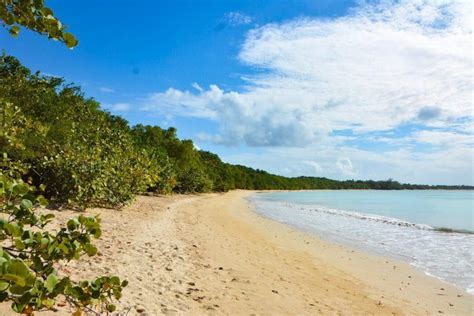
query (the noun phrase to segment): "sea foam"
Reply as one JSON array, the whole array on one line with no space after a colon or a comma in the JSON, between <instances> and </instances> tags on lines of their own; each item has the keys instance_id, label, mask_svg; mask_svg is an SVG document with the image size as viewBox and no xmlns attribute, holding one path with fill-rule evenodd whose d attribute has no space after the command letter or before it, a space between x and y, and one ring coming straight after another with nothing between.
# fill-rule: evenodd
<instances>
[{"instance_id":1,"label":"sea foam","mask_svg":"<svg viewBox=\"0 0 474 316\"><path fill-rule=\"evenodd\" d=\"M254 195L249 199L255 206L256 211L264 216L284 223L305 231L316 234L323 239L361 249L373 253L406 261L421 271L445 281L463 288L468 292L474 294L473 258L474 250L474 235L470 232L446 232L430 225L415 223L391 217L331 208L325 206L272 200L267 199L265 194Z\"/></svg>"}]
</instances>

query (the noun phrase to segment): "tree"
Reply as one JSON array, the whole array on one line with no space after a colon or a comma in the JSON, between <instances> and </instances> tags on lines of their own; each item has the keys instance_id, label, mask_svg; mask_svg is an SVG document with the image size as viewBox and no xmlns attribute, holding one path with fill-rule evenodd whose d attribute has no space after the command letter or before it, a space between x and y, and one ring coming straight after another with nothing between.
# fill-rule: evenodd
<instances>
[{"instance_id":1,"label":"tree","mask_svg":"<svg viewBox=\"0 0 474 316\"><path fill-rule=\"evenodd\" d=\"M91 238L99 238L101 234L99 217L86 217L81 215L68 221L66 226L55 232L45 231L45 226L54 218L54 214L45 214L39 215L34 209L40 205L47 206L47 200L41 195L37 194L37 189L20 179L16 180L17 169L14 163L4 154L1 164L0 183L0 214L4 215L0 219L0 296L0 301L11 301L13 311L30 315L35 311L53 308L57 298L62 296L72 306L77 308L77 314L81 314L83 310L91 311L90 307L96 307L99 311L111 312L116 309L112 299L120 299L123 286L127 285L127 281L121 281L117 276L107 277L100 277L91 281L74 281L68 276L59 276L54 266L61 260L69 261L78 259L83 252L92 257L97 253L97 249L91 242Z\"/></svg>"},{"instance_id":2,"label":"tree","mask_svg":"<svg viewBox=\"0 0 474 316\"><path fill-rule=\"evenodd\" d=\"M27 28L40 34L45 35L54 40L58 40L67 45L67 47L72 48L76 46L78 42L74 35L66 31L66 28L54 14L51 8L45 6L44 0L0 0L0 19L3 25L10 33L14 37L18 36L20 30L20 26Z\"/></svg>"},{"instance_id":3,"label":"tree","mask_svg":"<svg viewBox=\"0 0 474 316\"><path fill-rule=\"evenodd\" d=\"M91 238L99 238L101 234L99 217L86 217L81 215L68 221L66 226L55 232L44 229L55 215L51 214L38 214L36 210L39 206L47 206L47 200L37 191L44 191L44 186L40 184L39 189L31 184L32 178L28 177L27 183L23 179L31 166L31 157L19 155L16 161L9 159L7 152L20 153L26 150L28 154L38 153L38 147L30 147L34 142L26 142L28 132L38 140L47 140L46 131L41 124L35 123L24 114L33 100L26 102L19 97L8 98L8 96L19 96L23 93L42 91L50 91L62 84L62 80L44 80L35 76L31 81L30 72L16 60L2 55L0 71L3 79L10 77L10 82L2 82L0 89L1 121L0 146L3 152L3 158L0 163L0 302L10 301L15 312L32 315L34 311L54 308L57 297L62 296L77 309L74 315L81 315L83 310L105 312L113 312L116 308L112 301L120 299L123 287L127 286L127 281L122 281L117 277L102 276L90 281L74 281L68 276L59 276L54 266L60 261L77 260L83 252L92 257L97 253L97 249L91 242ZM61 41L71 48L77 45L77 41L54 15L50 8L45 7L43 0L0 0L0 20L13 36L17 36L22 26L53 39ZM123 120L111 118L107 121L123 126ZM46 100L51 101L57 94L52 92ZM48 102L50 107L55 102ZM38 113L44 117L46 113Z\"/></svg>"}]
</instances>

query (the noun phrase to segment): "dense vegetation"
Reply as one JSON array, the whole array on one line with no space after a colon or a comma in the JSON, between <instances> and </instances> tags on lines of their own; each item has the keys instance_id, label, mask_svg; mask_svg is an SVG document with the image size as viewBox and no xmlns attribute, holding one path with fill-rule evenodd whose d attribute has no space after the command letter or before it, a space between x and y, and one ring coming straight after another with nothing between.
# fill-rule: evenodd
<instances>
[{"instance_id":1,"label":"dense vegetation","mask_svg":"<svg viewBox=\"0 0 474 316\"><path fill-rule=\"evenodd\" d=\"M1 80L0 106L1 120L0 145L2 149L2 157L0 166L0 302L9 301L13 310L19 313L31 315L36 311L55 308L58 297L67 301L70 307L74 309L73 315L80 316L84 310L95 315L114 312L116 307L112 302L121 298L123 288L127 285L127 281L122 281L116 276L103 276L90 280L77 281L71 276L59 275L56 269L59 263L79 259L83 253L93 257L98 251L92 242L92 238L99 238L101 234L100 218L81 216L70 219L67 224L50 231L46 227L55 216L50 213L40 213L36 210L47 205L48 201L42 194L45 190L44 184L32 185L33 179L27 175L33 171L27 155L35 151L35 141L40 141L42 137L34 138L36 134L45 136L42 124L37 124L22 113L21 107L26 108L27 100L13 97L17 93L27 92L23 81L30 73L23 67L14 67L20 65L15 59L2 57L2 70L0 78L15 78L19 81ZM70 48L77 45L76 39L54 15L52 10L44 5L44 0L0 0L0 22L15 38L18 34L21 26L60 41ZM48 169L48 156L44 156L44 168ZM41 84L28 87L43 89ZM9 68L5 60L12 62ZM28 140L29 132L33 137ZM8 156L11 151L13 156Z\"/></svg>"},{"instance_id":2,"label":"dense vegetation","mask_svg":"<svg viewBox=\"0 0 474 316\"><path fill-rule=\"evenodd\" d=\"M45 196L55 203L64 203L78 207L95 206L114 206L121 205L132 199L134 195L147 192L166 193L174 192L185 193L224 191L235 189L412 189L469 188L456 186L452 187L402 184L395 181L340 181L314 177L303 177L289 178L270 174L264 171L222 162L217 155L196 149L192 141L178 139L175 128L163 129L157 126L147 126L139 125L130 127L126 121L101 109L99 102L85 97L79 88L65 83L63 79L32 73L14 57L3 55L0 59L0 101L2 105L0 145L1 152L8 153L8 158L24 166L23 180L29 181L34 185L45 184Z\"/></svg>"},{"instance_id":3,"label":"dense vegetation","mask_svg":"<svg viewBox=\"0 0 474 316\"><path fill-rule=\"evenodd\" d=\"M13 58L2 56L0 63L0 122L1 126L0 141L2 156L0 166L0 301L10 301L13 311L31 315L34 311L53 308L58 298L65 299L71 306L76 308L75 315L81 315L83 311L93 308L97 311L110 312L116 310L112 300L121 298L122 288L128 284L117 277L102 276L90 281L78 281L57 273L56 268L59 261L78 260L83 253L93 257L98 252L91 239L101 237L100 218L80 216L70 219L65 226L55 231L48 231L46 227L53 218L54 214L41 214L35 210L40 206L45 206L49 203L42 194L47 191L45 186L41 181L53 176L54 181L49 181L51 196L59 196L63 193L72 198L71 203L78 200L84 190L77 186L76 197L67 192L69 183L61 183L62 179L77 176L71 171L76 169L78 161L67 161L71 151L55 148L61 143L45 141L51 133L59 140L62 134L61 130L48 127L35 119L44 115L54 115L54 105L46 106L45 102L51 102L54 94L47 86L53 87L55 83L46 83L40 77L36 82L28 80L29 72ZM28 99L41 97L45 97L44 101ZM65 111L66 107L60 107L58 101L57 108ZM84 157L91 153L86 150Z\"/></svg>"},{"instance_id":4,"label":"dense vegetation","mask_svg":"<svg viewBox=\"0 0 474 316\"><path fill-rule=\"evenodd\" d=\"M74 315L81 315L84 310L93 312L90 307L95 307L96 315L100 312L113 312L116 308L112 300L121 298L122 288L128 284L115 276L109 277L105 276L89 281L76 281L67 276L58 275L55 267L59 261L77 260L84 253L90 256L96 255L97 249L91 242L92 238L97 238L101 236L100 217L86 217L81 215L68 221L67 226L53 232L44 229L55 216L51 214L38 214L35 207L47 205L47 201L43 196L39 195L36 188L21 180L14 180L18 177L15 165L5 154L2 161L2 173L0 173L0 215L0 241L2 245L0 249L0 301L11 301L13 310L19 313L30 314L37 310L50 309L54 307L59 296L66 300L70 306L76 308Z\"/></svg>"}]
</instances>

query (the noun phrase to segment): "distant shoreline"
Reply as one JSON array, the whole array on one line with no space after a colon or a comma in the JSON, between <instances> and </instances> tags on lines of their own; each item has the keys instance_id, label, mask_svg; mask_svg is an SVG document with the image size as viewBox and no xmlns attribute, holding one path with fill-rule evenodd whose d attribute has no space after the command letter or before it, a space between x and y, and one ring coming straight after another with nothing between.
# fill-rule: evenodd
<instances>
[{"instance_id":1,"label":"distant shoreline","mask_svg":"<svg viewBox=\"0 0 474 316\"><path fill-rule=\"evenodd\" d=\"M263 189L255 190L255 193L281 192L291 192L296 191L294 192L315 191L474 191L474 187L468 187L470 188L456 189L449 189L443 188L435 189L437 188L417 189L362 189L280 189L282 190L274 189L269 189L267 190Z\"/></svg>"}]
</instances>

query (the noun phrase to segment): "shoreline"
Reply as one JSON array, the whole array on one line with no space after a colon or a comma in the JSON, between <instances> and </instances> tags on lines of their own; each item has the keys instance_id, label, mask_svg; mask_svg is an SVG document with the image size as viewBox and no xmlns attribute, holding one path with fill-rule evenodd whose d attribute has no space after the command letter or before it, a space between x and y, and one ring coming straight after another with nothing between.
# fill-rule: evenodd
<instances>
[{"instance_id":1,"label":"shoreline","mask_svg":"<svg viewBox=\"0 0 474 316\"><path fill-rule=\"evenodd\" d=\"M367 253L374 256L386 258L395 261L407 263L416 270L421 272L427 276L437 279L445 284L448 284L457 288L469 294L474 296L474 292L470 292L470 288L464 288L463 286L453 283L427 271L417 266L413 260L410 261L410 257L406 255L392 255L384 253L380 250L371 249L366 246L361 246L354 243L344 242L340 240L332 240L329 238L321 236L319 233L308 228L304 228L300 227L296 224L288 223L277 219L273 219L261 212L257 211L256 206L252 201L252 199L247 197L246 199L252 207L254 213L264 218L284 225L295 229L326 242L337 246L340 245L347 248ZM357 212L359 211L350 211L342 210L343 214L338 213L337 215L359 218L358 215L362 215L364 220L371 215L376 221L381 219L385 222L391 220L396 222L391 225L399 225L399 223L419 229L444 233L455 234L466 234L470 235L474 234L474 231L462 229L456 229L427 225L429 224L417 224L405 220L387 216L385 215L377 215L362 213ZM254 193L266 193L260 191ZM339 209L335 209L336 211L340 211ZM349 215L345 213L353 213Z\"/></svg>"},{"instance_id":2,"label":"shoreline","mask_svg":"<svg viewBox=\"0 0 474 316\"><path fill-rule=\"evenodd\" d=\"M303 231L291 225L282 223L264 216L255 211L253 205L244 198L254 193L266 193L263 191L246 191L243 198L251 213L249 217L256 217L264 221L266 225L282 231L282 234L291 234L293 240L285 240L290 243L292 248L297 249L311 253L316 260L320 260L340 270L349 274L376 291L370 293L372 297L377 298L377 292L386 294L379 297L393 302L398 307L403 307L403 314L412 314L407 312L410 307L400 302L409 303L413 308L413 313L426 313L431 314L435 313L462 314L472 314L474 310L473 295L460 287L447 282L437 277L415 268L411 263L371 253L367 250L353 247L325 240L313 233ZM451 299L466 297L464 304L465 310L443 309L440 297ZM312 244L306 240L311 240L316 244L318 249L309 249L305 245L297 242L304 241L307 245ZM322 248L331 253L327 257L316 253ZM346 257L351 264L338 260L339 255L342 260ZM452 302L448 302L445 306L454 307ZM432 292L420 295L424 291ZM393 267L393 272L387 266ZM414 284L415 278L418 284ZM416 296L410 298L412 294Z\"/></svg>"},{"instance_id":3,"label":"shoreline","mask_svg":"<svg viewBox=\"0 0 474 316\"><path fill-rule=\"evenodd\" d=\"M79 262L71 262L59 268L59 273L77 278L90 278L102 274L115 275L130 281L118 306L119 311L129 311L128 315L151 315L168 314L205 315L209 314L240 315L256 314L261 315L359 314L378 315L446 314L469 315L473 312L472 296L457 288L425 274L406 263L371 255L364 252L328 242L257 214L245 198L257 191L231 191L231 192L184 196L178 195L157 197L139 196L135 202L121 210L99 209L87 209L86 214L101 214L104 235L97 243L100 255L90 258L83 256ZM72 211L52 212L57 216L56 225L79 213ZM62 306L57 312L42 312L37 315L69 315L71 310ZM9 311L9 304L1 303L0 315L16 315Z\"/></svg>"}]
</instances>

